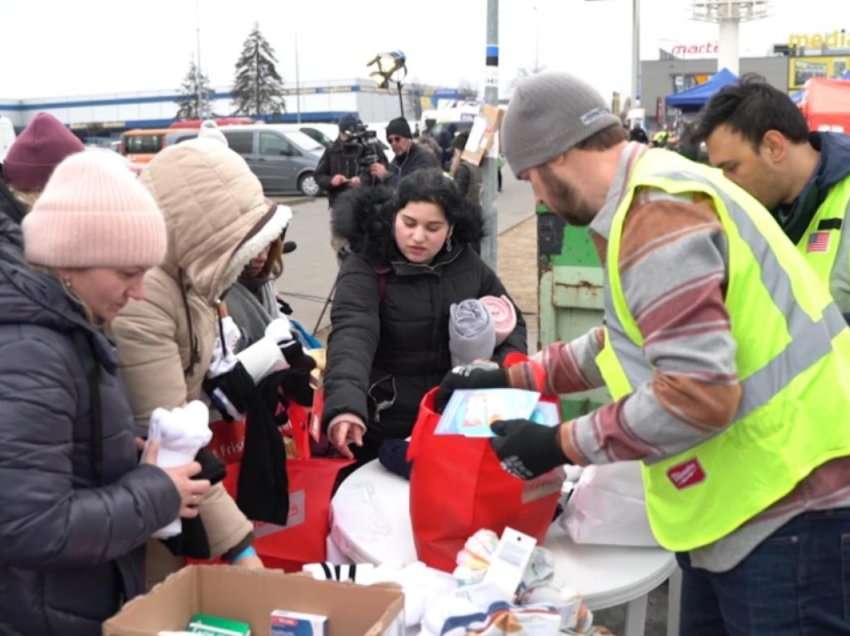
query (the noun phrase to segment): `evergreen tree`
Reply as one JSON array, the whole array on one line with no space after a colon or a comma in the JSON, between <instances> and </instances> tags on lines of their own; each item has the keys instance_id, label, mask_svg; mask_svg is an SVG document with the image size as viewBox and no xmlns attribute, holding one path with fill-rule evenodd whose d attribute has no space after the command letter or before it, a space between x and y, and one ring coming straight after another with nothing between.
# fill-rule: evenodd
<instances>
[{"instance_id":1,"label":"evergreen tree","mask_svg":"<svg viewBox=\"0 0 850 636\"><path fill-rule=\"evenodd\" d=\"M176 101L179 107L175 117L179 119L202 119L211 115L211 102L213 93L206 75L196 66L195 61L191 59L187 73L179 90L179 97Z\"/></svg>"},{"instance_id":2,"label":"evergreen tree","mask_svg":"<svg viewBox=\"0 0 850 636\"><path fill-rule=\"evenodd\" d=\"M279 114L285 111L285 101L283 95L283 81L275 67L277 60L271 46L260 32L256 23L244 43L242 51L235 67L235 81L232 89L234 102L236 105L235 114L253 116L267 114Z\"/></svg>"}]
</instances>

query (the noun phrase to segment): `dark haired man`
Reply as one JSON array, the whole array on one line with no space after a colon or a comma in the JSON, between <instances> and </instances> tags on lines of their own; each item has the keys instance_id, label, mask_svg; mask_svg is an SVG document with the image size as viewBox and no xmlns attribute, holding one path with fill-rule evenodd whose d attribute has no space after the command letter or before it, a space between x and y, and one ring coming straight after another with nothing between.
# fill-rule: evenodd
<instances>
[{"instance_id":1,"label":"dark haired man","mask_svg":"<svg viewBox=\"0 0 850 636\"><path fill-rule=\"evenodd\" d=\"M376 164L371 167L370 171L372 175L380 179L389 185L395 186L400 179L413 173L418 170L432 168L441 168L440 161L425 147L420 145L413 141L410 127L406 119L399 117L389 121L386 130L386 137L395 155L389 168Z\"/></svg>"},{"instance_id":2,"label":"dark haired man","mask_svg":"<svg viewBox=\"0 0 850 636\"><path fill-rule=\"evenodd\" d=\"M718 92L705 107L697 134L706 141L710 163L723 170L726 176L748 191L769 209L783 230L826 284L845 317L850 319L850 231L848 227L847 211L850 206L850 136L836 133L810 133L803 114L786 94L756 77L750 76Z\"/></svg>"},{"instance_id":3,"label":"dark haired man","mask_svg":"<svg viewBox=\"0 0 850 636\"><path fill-rule=\"evenodd\" d=\"M459 367L442 379L439 402L456 388L508 386L561 394L607 386L615 401L551 429L526 420L496 421L491 443L506 470L527 480L563 464L598 464L641 459L647 515L658 543L675 553L683 572L681 633L689 636L850 633L845 607L848 589L845 545L850 526L850 331L823 285L760 203L714 170L667 150L625 141L626 132L596 90L572 75L544 72L526 79L516 87L502 126L502 149L516 176L530 182L536 197L573 224L587 225L604 267L605 325L569 343L552 343L527 363L504 370Z\"/></svg>"}]
</instances>

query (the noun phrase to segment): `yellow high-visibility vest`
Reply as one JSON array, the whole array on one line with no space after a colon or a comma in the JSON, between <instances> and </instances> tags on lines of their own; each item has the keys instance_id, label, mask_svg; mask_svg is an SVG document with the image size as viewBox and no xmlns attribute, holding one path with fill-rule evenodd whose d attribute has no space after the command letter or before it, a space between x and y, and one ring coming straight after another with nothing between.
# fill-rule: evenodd
<instances>
[{"instance_id":1,"label":"yellow high-visibility vest","mask_svg":"<svg viewBox=\"0 0 850 636\"><path fill-rule=\"evenodd\" d=\"M725 302L731 321L731 332L736 344L736 367L742 387L741 403L730 426L709 439L667 458L643 462L643 479L648 517L655 537L663 547L676 551L692 550L721 539L788 493L815 468L834 458L850 455L850 331L822 282L764 208L755 199L713 170L664 150L647 150L635 165L621 203L615 214L607 249L605 298L606 344L596 361L613 397L618 399L652 378L653 370L642 353L643 338L623 294L618 266L623 225L637 187L653 187L674 195L699 192L711 197L728 241L728 281Z\"/></svg>"}]
</instances>

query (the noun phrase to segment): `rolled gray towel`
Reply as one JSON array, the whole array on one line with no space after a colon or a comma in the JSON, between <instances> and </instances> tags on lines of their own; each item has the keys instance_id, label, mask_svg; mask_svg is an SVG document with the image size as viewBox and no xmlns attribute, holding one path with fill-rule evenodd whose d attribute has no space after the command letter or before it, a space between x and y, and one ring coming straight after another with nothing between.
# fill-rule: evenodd
<instances>
[{"instance_id":1,"label":"rolled gray towel","mask_svg":"<svg viewBox=\"0 0 850 636\"><path fill-rule=\"evenodd\" d=\"M453 365L464 365L479 359L489 360L493 356L496 338L494 321L484 304L479 299L468 299L450 305L449 336L449 345Z\"/></svg>"}]
</instances>

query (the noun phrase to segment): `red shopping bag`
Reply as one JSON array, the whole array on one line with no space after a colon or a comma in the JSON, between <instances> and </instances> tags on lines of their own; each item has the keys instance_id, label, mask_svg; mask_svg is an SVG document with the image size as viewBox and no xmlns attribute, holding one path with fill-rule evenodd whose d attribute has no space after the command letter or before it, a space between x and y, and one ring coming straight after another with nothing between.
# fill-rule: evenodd
<instances>
[{"instance_id":1,"label":"red shopping bag","mask_svg":"<svg viewBox=\"0 0 850 636\"><path fill-rule=\"evenodd\" d=\"M563 480L563 470L557 469L534 480L526 481L514 477L505 471L487 439L476 439L455 435L434 435L441 414L433 411L436 388L423 397L407 457L413 462L410 489L410 513L418 558L430 566L449 572L456 567L456 556L470 536L480 529L488 528L499 534L508 526L535 537L541 543L553 519Z\"/></svg>"},{"instance_id":2,"label":"red shopping bag","mask_svg":"<svg viewBox=\"0 0 850 636\"><path fill-rule=\"evenodd\" d=\"M254 546L266 567L282 569L286 571L299 571L304 563L326 561L326 541L330 528L330 505L332 493L339 471L352 463L348 460L317 458L311 457L307 430L311 419L310 409L290 404L288 410L289 419L288 432L294 438L298 458L287 458L286 467L289 485L289 510L286 526L254 521L256 539ZM245 434L245 421L228 422L212 422L213 438L209 447L226 465L227 472L223 485L235 499Z\"/></svg>"}]
</instances>

